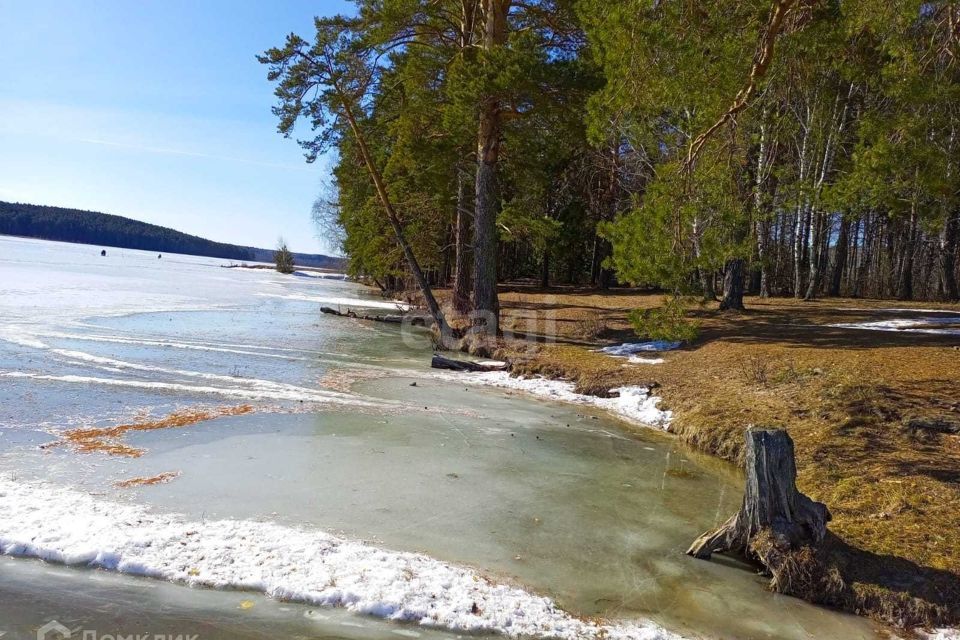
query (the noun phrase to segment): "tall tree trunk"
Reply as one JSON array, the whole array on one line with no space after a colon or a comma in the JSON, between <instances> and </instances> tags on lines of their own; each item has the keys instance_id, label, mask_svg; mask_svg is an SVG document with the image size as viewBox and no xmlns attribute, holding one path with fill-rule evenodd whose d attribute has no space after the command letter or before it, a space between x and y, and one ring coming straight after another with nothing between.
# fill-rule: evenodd
<instances>
[{"instance_id":1,"label":"tall tree trunk","mask_svg":"<svg viewBox=\"0 0 960 640\"><path fill-rule=\"evenodd\" d=\"M948 215L943 228L939 236L939 257L938 264L940 275L941 288L946 299L952 301L960 300L960 292L956 276L956 263L958 247L960 243L960 210Z\"/></svg>"},{"instance_id":2,"label":"tall tree trunk","mask_svg":"<svg viewBox=\"0 0 960 640\"><path fill-rule=\"evenodd\" d=\"M591 263L590 282L591 286L596 286L598 283L601 260L600 257L600 249L601 237L595 233L593 238L593 242L591 256ZM569 279L572 281L572 275Z\"/></svg>"},{"instance_id":3,"label":"tall tree trunk","mask_svg":"<svg viewBox=\"0 0 960 640\"><path fill-rule=\"evenodd\" d=\"M745 262L743 258L732 258L726 262L724 274L724 295L719 307L721 311L732 310L743 311L744 280Z\"/></svg>"},{"instance_id":4,"label":"tall tree trunk","mask_svg":"<svg viewBox=\"0 0 960 640\"><path fill-rule=\"evenodd\" d=\"M858 298L863 296L866 286L866 281L871 261L874 259L875 251L875 244L874 239L876 235L876 224L869 212L864 217L863 221L862 242L859 259L855 266L855 270L852 291L852 296Z\"/></svg>"},{"instance_id":5,"label":"tall tree trunk","mask_svg":"<svg viewBox=\"0 0 960 640\"><path fill-rule=\"evenodd\" d=\"M759 222L757 226L757 257L759 265L759 276L757 285L758 295L762 298L768 298L770 295L770 275L769 260L767 248L769 233L767 229L768 225L766 222Z\"/></svg>"},{"instance_id":6,"label":"tall tree trunk","mask_svg":"<svg viewBox=\"0 0 960 640\"><path fill-rule=\"evenodd\" d=\"M497 169L500 141L500 119L496 102L490 102L483 107L481 114L476 179L474 226L474 310L476 314L474 320L475 328L497 336L499 329L499 304L497 292L497 266L498 244L496 221L499 208L497 181Z\"/></svg>"},{"instance_id":7,"label":"tall tree trunk","mask_svg":"<svg viewBox=\"0 0 960 640\"><path fill-rule=\"evenodd\" d=\"M453 293L453 306L460 313L467 313L470 308L470 272L468 259L470 218L469 203L471 199L471 178L464 169L459 169L457 173L458 187L455 232L455 255Z\"/></svg>"},{"instance_id":8,"label":"tall tree trunk","mask_svg":"<svg viewBox=\"0 0 960 640\"><path fill-rule=\"evenodd\" d=\"M807 178L809 160L808 153L812 123L812 110L808 103L806 111L806 120L802 123L803 133L799 148L797 184L800 188L797 199L794 235L793 258L793 291L794 297L799 298L803 295L804 256L806 251L808 228L806 222L809 212L807 205L808 196L802 191Z\"/></svg>"},{"instance_id":9,"label":"tall tree trunk","mask_svg":"<svg viewBox=\"0 0 960 640\"><path fill-rule=\"evenodd\" d=\"M819 288L821 273L821 259L826 234L824 229L826 216L821 213L816 213L811 223L813 236L812 241L809 260L809 268L808 285L803 298L808 301L814 299Z\"/></svg>"},{"instance_id":10,"label":"tall tree trunk","mask_svg":"<svg viewBox=\"0 0 960 640\"><path fill-rule=\"evenodd\" d=\"M550 262L550 252L549 247L544 247L541 263L540 286L544 290L549 288Z\"/></svg>"},{"instance_id":11,"label":"tall tree trunk","mask_svg":"<svg viewBox=\"0 0 960 640\"><path fill-rule=\"evenodd\" d=\"M769 175L769 166L771 162L767 129L767 118L768 112L765 107L761 120L759 148L756 165L756 174L754 178L754 203L755 225L758 272L757 292L761 298L769 298L769 259L767 247L769 242L770 212L764 197L764 188Z\"/></svg>"},{"instance_id":12,"label":"tall tree trunk","mask_svg":"<svg viewBox=\"0 0 960 640\"><path fill-rule=\"evenodd\" d=\"M499 209L499 199L497 177L502 130L501 103L495 96L488 96L481 102L479 119L474 224L474 330L495 336L499 334L499 302L497 292L497 257L498 253L497 216ZM483 24L482 48L489 53L507 42L507 16L511 0L482 0Z\"/></svg>"},{"instance_id":13,"label":"tall tree trunk","mask_svg":"<svg viewBox=\"0 0 960 640\"><path fill-rule=\"evenodd\" d=\"M858 267L862 258L861 242L860 242L862 222L859 218L854 221L853 227L853 231L850 238L850 242L852 254L847 260L847 266L845 276L846 291L852 291Z\"/></svg>"},{"instance_id":14,"label":"tall tree trunk","mask_svg":"<svg viewBox=\"0 0 960 640\"><path fill-rule=\"evenodd\" d=\"M913 272L915 253L915 215L913 212L910 219L905 241L903 245L903 254L900 264L900 269L898 278L897 297L900 300L911 300L913 297Z\"/></svg>"},{"instance_id":15,"label":"tall tree trunk","mask_svg":"<svg viewBox=\"0 0 960 640\"><path fill-rule=\"evenodd\" d=\"M804 300L812 300L823 290L824 278L829 268L829 251L833 225L832 216L827 213L818 213L814 224L812 249L811 247L809 281Z\"/></svg>"},{"instance_id":16,"label":"tall tree trunk","mask_svg":"<svg viewBox=\"0 0 960 640\"><path fill-rule=\"evenodd\" d=\"M709 267L701 264L697 269L701 284L702 292L704 301L716 301L716 292L715 281L713 270ZM701 240L702 231L699 218L695 217L692 224L692 237L694 256L699 262L702 255L700 238Z\"/></svg>"},{"instance_id":17,"label":"tall tree trunk","mask_svg":"<svg viewBox=\"0 0 960 640\"><path fill-rule=\"evenodd\" d=\"M840 295L842 280L847 261L849 242L849 237L850 221L844 217L841 222L839 236L836 245L833 265L828 293L831 297L836 297Z\"/></svg>"},{"instance_id":18,"label":"tall tree trunk","mask_svg":"<svg viewBox=\"0 0 960 640\"><path fill-rule=\"evenodd\" d=\"M700 280L703 297L704 301L715 301L717 298L715 282L715 276L712 270L702 267L698 269L698 276Z\"/></svg>"},{"instance_id":19,"label":"tall tree trunk","mask_svg":"<svg viewBox=\"0 0 960 640\"><path fill-rule=\"evenodd\" d=\"M593 261L591 274L593 286L601 290L605 290L609 288L611 279L611 270L603 267L603 263L610 254L612 249L609 242L600 236L596 236L594 244Z\"/></svg>"},{"instance_id":20,"label":"tall tree trunk","mask_svg":"<svg viewBox=\"0 0 960 640\"><path fill-rule=\"evenodd\" d=\"M813 300L820 288L822 274L825 267L832 227L829 214L820 211L821 198L826 181L831 174L836 147L845 129L849 103L855 87L851 82L845 99L838 93L835 100L832 114L829 123L830 129L825 143L822 157L814 186L812 198L813 207L816 211L813 224L813 240L811 249L809 281L804 300Z\"/></svg>"},{"instance_id":21,"label":"tall tree trunk","mask_svg":"<svg viewBox=\"0 0 960 640\"><path fill-rule=\"evenodd\" d=\"M882 294L884 297L891 296L895 294L899 286L898 278L900 274L896 257L896 246L897 236L894 223L888 217L885 221L885 265L884 276L885 286Z\"/></svg>"}]
</instances>

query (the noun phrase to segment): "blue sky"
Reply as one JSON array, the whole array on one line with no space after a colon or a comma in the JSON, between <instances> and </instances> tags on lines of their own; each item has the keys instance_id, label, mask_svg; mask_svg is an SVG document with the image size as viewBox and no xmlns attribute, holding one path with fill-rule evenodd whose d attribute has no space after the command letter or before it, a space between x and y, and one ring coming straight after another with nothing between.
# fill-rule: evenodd
<instances>
[{"instance_id":1,"label":"blue sky","mask_svg":"<svg viewBox=\"0 0 960 640\"><path fill-rule=\"evenodd\" d=\"M351 6L338 0L239 0L0 0L0 199L103 211L159 224L221 241L272 247L281 234L295 251L328 252L334 249L318 235L310 219L311 204L329 181L329 165L322 159L309 166L295 142L276 134L272 89L254 55L281 42L291 30L309 38L313 16L350 11Z\"/></svg>"}]
</instances>

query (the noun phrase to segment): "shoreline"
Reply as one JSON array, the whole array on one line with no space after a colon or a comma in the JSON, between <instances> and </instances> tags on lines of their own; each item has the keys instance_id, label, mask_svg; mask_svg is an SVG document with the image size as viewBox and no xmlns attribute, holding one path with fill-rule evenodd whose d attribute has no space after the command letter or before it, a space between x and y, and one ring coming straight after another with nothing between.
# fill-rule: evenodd
<instances>
[{"instance_id":1,"label":"shoreline","mask_svg":"<svg viewBox=\"0 0 960 640\"><path fill-rule=\"evenodd\" d=\"M521 392L538 399L577 405L587 405L602 410L613 418L624 421L634 426L669 433L669 426L673 412L657 408L662 398L653 394L649 388L641 386L610 388L608 397L604 397L576 392L576 383L567 380L544 377L527 377L517 376L508 371L466 373L463 377L452 377L448 379L484 386Z\"/></svg>"},{"instance_id":2,"label":"shoreline","mask_svg":"<svg viewBox=\"0 0 960 640\"><path fill-rule=\"evenodd\" d=\"M668 431L696 452L742 467L743 430L752 424L785 428L797 443L798 488L834 512L830 545L809 569L815 575L840 577L834 584L792 585L777 590L810 602L873 619L897 629L933 634L938 638L960 638L960 549L955 538L960 483L950 483L951 460L960 460L960 434L928 430L960 422L948 416L960 410L960 404L949 400L960 396L960 347L955 330L928 332L930 320L884 322L898 331L867 330L879 317L951 313L960 316L957 306L922 304L911 307L887 301L833 300L805 303L782 299L747 300L753 312L731 316L702 307L690 314L708 328L694 344L629 366L629 361L597 352L599 348L631 339L625 311L658 305L661 296L639 294L545 293L519 288L503 293L504 325L524 333L523 324L543 303L562 310L547 343L516 340L477 353L510 362L510 374L527 380L491 385L526 391L537 397L595 406L624 421L625 417L604 406L608 389L649 387L651 378L659 400L657 411L670 412ZM581 319L604 326L602 339L595 335L583 338L569 332ZM900 394L916 388L924 395L915 400ZM650 424L626 418L626 423L650 428Z\"/></svg>"}]
</instances>

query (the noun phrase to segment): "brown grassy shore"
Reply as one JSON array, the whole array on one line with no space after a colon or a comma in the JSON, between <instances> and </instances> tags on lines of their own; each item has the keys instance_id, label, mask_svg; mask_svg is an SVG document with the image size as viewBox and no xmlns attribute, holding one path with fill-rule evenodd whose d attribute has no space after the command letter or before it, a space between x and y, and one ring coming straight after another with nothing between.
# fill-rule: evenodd
<instances>
[{"instance_id":1,"label":"brown grassy shore","mask_svg":"<svg viewBox=\"0 0 960 640\"><path fill-rule=\"evenodd\" d=\"M514 341L503 343L500 355L509 359L516 374L538 374L575 381L582 393L600 393L619 385L656 382L665 407L675 411L671 431L690 445L736 464L742 460L744 428L754 425L786 428L796 443L799 489L831 508L831 535L821 552L797 559L796 571L771 585L778 590L905 627L960 625L960 436L925 428L930 424L960 424L960 337L833 328L828 324L910 317L917 314L883 311L892 308L960 308L941 305L838 299L804 302L787 299L746 299L747 313L719 314L714 303L688 313L700 323L700 338L682 350L666 353L663 365L625 365L625 360L594 352L597 346L636 339L626 319L630 309L660 305L664 297L636 292L597 292L572 289L541 291L518 286L502 290L503 326L522 336L547 342Z\"/></svg>"}]
</instances>

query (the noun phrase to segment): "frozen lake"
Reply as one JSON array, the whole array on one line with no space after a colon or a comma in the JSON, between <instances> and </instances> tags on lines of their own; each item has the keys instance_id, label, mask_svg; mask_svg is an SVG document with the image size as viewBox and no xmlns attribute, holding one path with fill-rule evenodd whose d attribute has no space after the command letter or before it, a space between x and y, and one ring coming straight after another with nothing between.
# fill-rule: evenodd
<instances>
[{"instance_id":1,"label":"frozen lake","mask_svg":"<svg viewBox=\"0 0 960 640\"><path fill-rule=\"evenodd\" d=\"M630 435L618 421L591 408L553 403L431 372L427 335L319 314L319 305L394 308L393 304L352 283L276 274L273 270L223 269L221 260L107 248L107 257L96 247L0 237L0 544L9 557L0 558L0 636L30 639L47 620L102 633L198 634L200 638L281 637L363 638L442 637L494 631L538 637L587 637L830 638L878 638L870 623L769 593L751 569L720 557L708 564L682 554L694 536L730 515L740 503L740 481L728 466L696 455L656 430ZM134 427L104 437L130 456L105 447L85 452L63 438L72 430L118 427ZM174 428L142 429L177 412L230 413L243 412ZM168 483L129 487L129 481L163 475Z\"/></svg>"}]
</instances>

